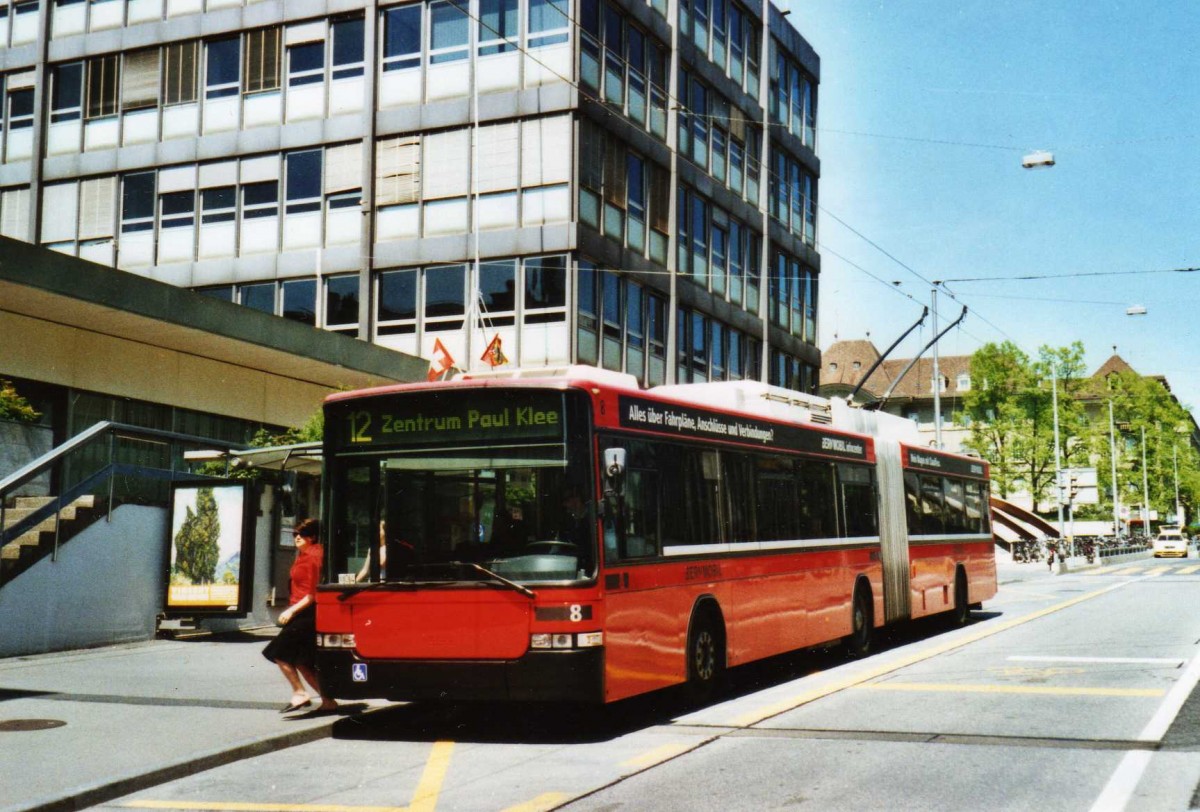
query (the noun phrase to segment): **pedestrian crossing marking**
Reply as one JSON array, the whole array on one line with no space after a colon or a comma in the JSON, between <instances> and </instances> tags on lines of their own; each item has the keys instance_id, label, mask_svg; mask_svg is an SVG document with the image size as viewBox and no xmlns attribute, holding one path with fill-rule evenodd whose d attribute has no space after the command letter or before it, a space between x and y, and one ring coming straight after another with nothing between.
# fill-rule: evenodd
<instances>
[{"instance_id":1,"label":"pedestrian crossing marking","mask_svg":"<svg viewBox=\"0 0 1200 812\"><path fill-rule=\"evenodd\" d=\"M1128 566L1115 570L1095 569L1087 571L1081 574L1093 576L1101 575L1105 576L1122 575L1140 575L1148 577L1159 576L1167 574L1176 575L1188 575L1200 572L1200 564L1185 566L1178 568L1168 565L1153 565L1146 569L1146 565Z\"/></svg>"},{"instance_id":2,"label":"pedestrian crossing marking","mask_svg":"<svg viewBox=\"0 0 1200 812\"><path fill-rule=\"evenodd\" d=\"M986 693L1032 694L1070 696L1139 697L1161 697L1167 692L1163 689L1152 689L1054 686L1042 685L968 684L963 685L946 683L904 683L884 682L855 686L860 689L909 692Z\"/></svg>"}]
</instances>

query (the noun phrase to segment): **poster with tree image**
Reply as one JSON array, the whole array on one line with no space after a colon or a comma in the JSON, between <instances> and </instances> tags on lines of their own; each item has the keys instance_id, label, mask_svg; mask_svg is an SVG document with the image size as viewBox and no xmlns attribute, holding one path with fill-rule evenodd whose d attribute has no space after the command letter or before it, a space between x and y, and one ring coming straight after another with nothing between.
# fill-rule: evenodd
<instances>
[{"instance_id":1,"label":"poster with tree image","mask_svg":"<svg viewBox=\"0 0 1200 812\"><path fill-rule=\"evenodd\" d=\"M245 488L243 484L228 484L176 486L173 493L170 535L170 570L167 597L167 609L238 611L240 602L244 542Z\"/></svg>"}]
</instances>

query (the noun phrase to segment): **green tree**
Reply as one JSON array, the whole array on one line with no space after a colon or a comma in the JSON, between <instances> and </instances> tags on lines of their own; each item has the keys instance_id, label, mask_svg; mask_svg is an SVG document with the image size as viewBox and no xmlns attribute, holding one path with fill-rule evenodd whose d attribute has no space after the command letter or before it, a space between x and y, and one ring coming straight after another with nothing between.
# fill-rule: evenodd
<instances>
[{"instance_id":1,"label":"green tree","mask_svg":"<svg viewBox=\"0 0 1200 812\"><path fill-rule=\"evenodd\" d=\"M219 511L211 488L199 488L195 511L189 506L182 524L174 539L176 551L175 570L194 584L209 584L214 582L219 556L219 540L220 532Z\"/></svg>"},{"instance_id":2,"label":"green tree","mask_svg":"<svg viewBox=\"0 0 1200 812\"><path fill-rule=\"evenodd\" d=\"M10 380L0 379L0 419L26 423L34 423L41 417L41 413L34 409L28 401L16 391L14 384Z\"/></svg>"},{"instance_id":3,"label":"green tree","mask_svg":"<svg viewBox=\"0 0 1200 812\"><path fill-rule=\"evenodd\" d=\"M1084 383L1083 346L1078 342L1063 348L1040 347L1036 361L1011 342L984 345L971 357L971 379L977 383L964 397L964 406L971 418L972 431L965 445L991 461L994 487L1001 498L1025 489L1037 501L1054 496L1055 447L1054 440L1055 404L1055 381L1057 385L1060 459L1063 468L1087 464L1093 444L1093 434L1083 408L1076 398Z\"/></svg>"},{"instance_id":4,"label":"green tree","mask_svg":"<svg viewBox=\"0 0 1200 812\"><path fill-rule=\"evenodd\" d=\"M971 432L966 445L991 462L994 487L1002 498L1006 498L1015 487L1017 446L1024 419L1024 413L1020 403L1020 395L1031 388L1032 375L1028 356L1010 341L999 344L985 344L973 354L970 364L970 375L974 384L964 397L964 408L971 418Z\"/></svg>"},{"instance_id":5,"label":"green tree","mask_svg":"<svg viewBox=\"0 0 1200 812\"><path fill-rule=\"evenodd\" d=\"M1113 404L1113 416L1117 435L1117 472L1121 505L1139 506L1145 501L1144 490L1149 490L1150 507L1159 510L1160 520L1174 511L1176 484L1178 480L1179 498L1186 515L1194 519L1200 502L1200 458L1193 442L1196 426L1190 415L1158 379L1139 375L1131 371L1123 371L1108 376L1095 396ZM1097 454L1105 463L1099 473L1102 486L1111 495L1111 455L1106 441ZM1146 464L1143 470L1143 449Z\"/></svg>"}]
</instances>

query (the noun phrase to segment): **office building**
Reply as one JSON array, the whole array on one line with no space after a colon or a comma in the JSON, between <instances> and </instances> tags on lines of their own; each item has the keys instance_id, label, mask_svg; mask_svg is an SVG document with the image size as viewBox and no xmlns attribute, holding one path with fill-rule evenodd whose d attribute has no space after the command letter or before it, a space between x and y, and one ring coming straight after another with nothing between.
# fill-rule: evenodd
<instances>
[{"instance_id":1,"label":"office building","mask_svg":"<svg viewBox=\"0 0 1200 812\"><path fill-rule=\"evenodd\" d=\"M433 0L391 3L337 0L0 0L0 234L426 358L449 359L461 370L585 363L633 373L643 384L751 378L814 393L818 382L816 200L819 166L814 145L819 58L779 8L751 0Z\"/></svg>"}]
</instances>

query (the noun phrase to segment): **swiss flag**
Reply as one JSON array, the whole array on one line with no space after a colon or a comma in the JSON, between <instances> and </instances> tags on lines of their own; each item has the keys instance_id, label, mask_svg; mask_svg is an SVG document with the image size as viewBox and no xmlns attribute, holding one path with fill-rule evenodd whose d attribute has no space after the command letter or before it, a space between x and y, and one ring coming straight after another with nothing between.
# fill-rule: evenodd
<instances>
[{"instance_id":1,"label":"swiss flag","mask_svg":"<svg viewBox=\"0 0 1200 812\"><path fill-rule=\"evenodd\" d=\"M439 339L435 339L434 345L431 357L429 369L427 373L427 381L433 381L438 380L450 369L454 366L454 359Z\"/></svg>"}]
</instances>

